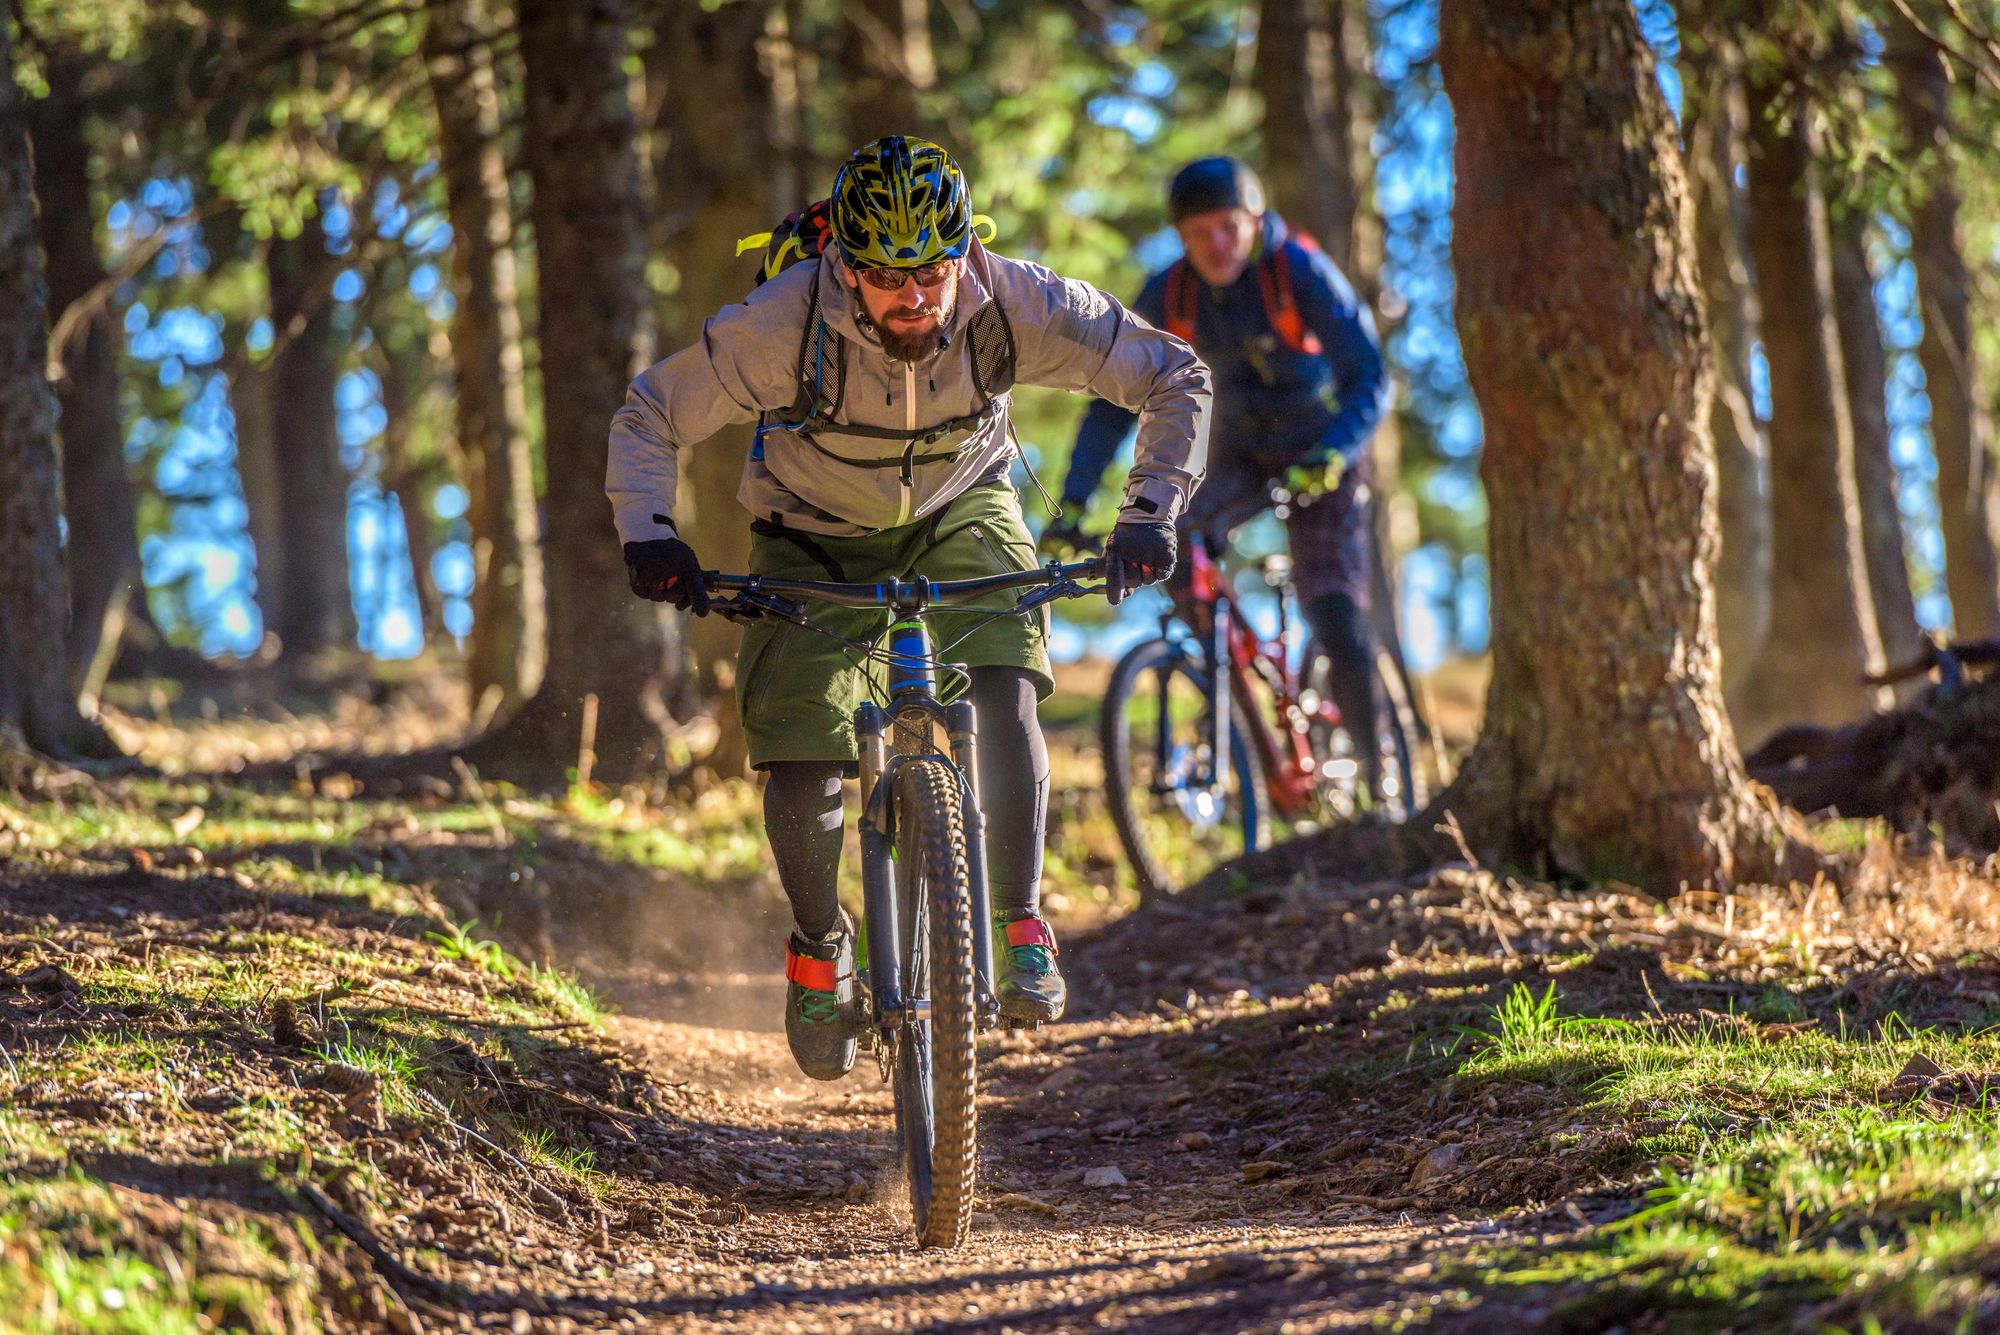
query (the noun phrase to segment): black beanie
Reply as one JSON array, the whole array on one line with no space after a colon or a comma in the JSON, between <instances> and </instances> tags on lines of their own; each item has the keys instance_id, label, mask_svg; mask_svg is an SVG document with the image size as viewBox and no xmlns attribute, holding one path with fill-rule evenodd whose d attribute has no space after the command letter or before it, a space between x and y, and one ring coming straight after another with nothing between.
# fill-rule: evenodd
<instances>
[{"instance_id":1,"label":"black beanie","mask_svg":"<svg viewBox=\"0 0 2000 1335\"><path fill-rule=\"evenodd\" d=\"M1168 201L1170 220L1177 223L1186 217L1215 210L1240 207L1253 214L1262 214L1266 207L1263 187L1258 177L1247 165L1233 157L1217 156L1197 160L1180 169L1171 182Z\"/></svg>"}]
</instances>

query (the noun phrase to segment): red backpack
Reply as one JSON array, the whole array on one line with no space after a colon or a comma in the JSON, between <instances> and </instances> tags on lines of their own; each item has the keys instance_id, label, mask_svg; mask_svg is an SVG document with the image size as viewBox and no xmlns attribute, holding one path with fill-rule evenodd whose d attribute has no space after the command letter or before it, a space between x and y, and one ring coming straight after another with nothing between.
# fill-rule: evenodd
<instances>
[{"instance_id":1,"label":"red backpack","mask_svg":"<svg viewBox=\"0 0 2000 1335\"><path fill-rule=\"evenodd\" d=\"M1285 245L1270 248L1255 264L1254 269L1269 324L1289 349L1308 355L1319 356L1324 349L1318 337L1305 326L1295 297ZM1175 261L1168 271L1166 299L1166 330L1190 345L1194 343L1198 277L1185 257ZM1318 250L1317 245L1306 233L1295 231L1289 235L1307 249Z\"/></svg>"}]
</instances>

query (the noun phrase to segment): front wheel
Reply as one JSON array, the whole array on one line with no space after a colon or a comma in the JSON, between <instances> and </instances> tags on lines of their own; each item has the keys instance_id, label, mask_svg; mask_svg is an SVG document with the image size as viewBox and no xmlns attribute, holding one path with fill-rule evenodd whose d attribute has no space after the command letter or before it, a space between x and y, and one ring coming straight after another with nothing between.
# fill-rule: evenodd
<instances>
[{"instance_id":1,"label":"front wheel","mask_svg":"<svg viewBox=\"0 0 2000 1335\"><path fill-rule=\"evenodd\" d=\"M1268 835L1267 797L1256 752L1234 717L1229 731L1227 763L1218 764L1212 752L1214 694L1211 675L1198 657L1173 640L1155 639L1137 645L1116 664L1101 716L1100 736L1111 815L1134 870L1143 901L1179 891L1224 861L1262 846Z\"/></svg>"},{"instance_id":2,"label":"front wheel","mask_svg":"<svg viewBox=\"0 0 2000 1335\"><path fill-rule=\"evenodd\" d=\"M976 1010L971 897L958 771L940 759L904 762L895 780L896 879L906 995L914 1007L897 1036L894 1088L895 1114L919 1245L950 1248L964 1241L972 1212L976 1166Z\"/></svg>"}]
</instances>

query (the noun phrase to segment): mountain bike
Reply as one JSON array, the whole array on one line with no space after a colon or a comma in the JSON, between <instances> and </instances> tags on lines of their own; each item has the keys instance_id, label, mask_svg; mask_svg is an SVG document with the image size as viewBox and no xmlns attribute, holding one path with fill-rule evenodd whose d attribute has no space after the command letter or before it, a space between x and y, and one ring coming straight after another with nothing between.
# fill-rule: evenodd
<instances>
[{"instance_id":1,"label":"mountain bike","mask_svg":"<svg viewBox=\"0 0 2000 1335\"><path fill-rule=\"evenodd\" d=\"M774 617L819 634L799 600L884 609L890 620L884 644L847 641L859 659L885 669L887 703L864 701L854 712L863 800L860 820L864 950L849 1023L864 1048L874 1048L884 1080L892 1083L896 1125L919 1245L949 1247L964 1240L972 1213L976 1168L976 1034L1001 1022L994 986L994 951L977 762L977 719L969 699L940 700L939 675L964 683L966 670L943 662L930 637L927 619L941 609L984 617L1027 614L1051 601L1101 591L1078 581L1099 576L1100 561L1090 560L974 579L938 583L924 578L860 585L706 573L710 589L736 592L712 602L712 609L735 619ZM951 606L1023 589L1009 607L989 610Z\"/></svg>"},{"instance_id":2,"label":"mountain bike","mask_svg":"<svg viewBox=\"0 0 2000 1335\"><path fill-rule=\"evenodd\" d=\"M1277 634L1268 640L1253 628L1206 539L1189 542L1186 590L1162 617L1160 634L1129 649L1113 670L1100 720L1100 739L1112 817L1145 900L1174 892L1231 857L1265 846L1281 824L1296 830L1373 811L1395 820L1421 809L1427 797L1417 749L1422 734L1402 668L1386 649L1378 649L1373 669L1377 693L1378 784L1373 792L1330 690L1331 660L1310 638L1295 665L1287 644L1296 613L1288 557L1270 556L1260 564L1264 581L1278 596Z\"/></svg>"}]
</instances>

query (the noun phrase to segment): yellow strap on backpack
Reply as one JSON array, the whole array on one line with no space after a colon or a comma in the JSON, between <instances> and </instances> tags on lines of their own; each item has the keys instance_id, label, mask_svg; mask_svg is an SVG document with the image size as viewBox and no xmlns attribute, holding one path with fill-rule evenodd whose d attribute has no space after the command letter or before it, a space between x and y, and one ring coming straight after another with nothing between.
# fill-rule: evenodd
<instances>
[{"instance_id":1,"label":"yellow strap on backpack","mask_svg":"<svg viewBox=\"0 0 2000 1335\"><path fill-rule=\"evenodd\" d=\"M771 231L764 232L740 238L736 244L735 255L740 256L753 250L760 249L768 245L773 235Z\"/></svg>"},{"instance_id":2,"label":"yellow strap on backpack","mask_svg":"<svg viewBox=\"0 0 2000 1335\"><path fill-rule=\"evenodd\" d=\"M972 230L983 245L990 245L997 235L997 224L990 216L982 214L974 214L972 218Z\"/></svg>"}]
</instances>

